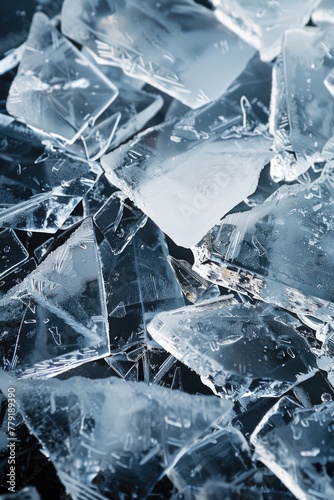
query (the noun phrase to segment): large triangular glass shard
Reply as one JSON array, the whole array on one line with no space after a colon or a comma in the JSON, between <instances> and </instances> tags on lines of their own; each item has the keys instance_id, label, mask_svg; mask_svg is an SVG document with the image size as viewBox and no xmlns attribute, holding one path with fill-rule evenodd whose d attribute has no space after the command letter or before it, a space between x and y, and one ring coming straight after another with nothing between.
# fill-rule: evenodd
<instances>
[{"instance_id":1,"label":"large triangular glass shard","mask_svg":"<svg viewBox=\"0 0 334 500\"><path fill-rule=\"evenodd\" d=\"M62 31L68 37L91 49L99 62L121 67L128 76L141 79L167 93L193 108L197 108L219 97L244 68L255 52L253 48L246 44L221 24L211 11L190 0L173 0L167 4L149 0L144 0L138 3L134 0L92 0L66 0L63 5L62 14Z\"/></svg>"},{"instance_id":2,"label":"large triangular glass shard","mask_svg":"<svg viewBox=\"0 0 334 500\"><path fill-rule=\"evenodd\" d=\"M223 298L169 312L158 313L148 326L148 331L157 342L174 356L199 374L203 382L213 389L215 393L232 398L243 397L278 397L306 378L312 377L317 369L315 357L310 353L308 344L298 332L302 325L287 313L266 305L239 304L228 296Z\"/></svg>"},{"instance_id":3,"label":"large triangular glass shard","mask_svg":"<svg viewBox=\"0 0 334 500\"><path fill-rule=\"evenodd\" d=\"M227 418L232 406L230 402L213 397L191 396L180 392L140 383L125 382L115 378L96 380L75 377L67 380L19 381L14 383L18 408L30 430L41 442L45 451L53 462L60 478L68 492L74 498L118 498L122 495L130 495L134 498L145 498L155 484L173 462L177 454L183 451L214 424ZM1 378L1 388L12 387L13 380Z\"/></svg>"},{"instance_id":4,"label":"large triangular glass shard","mask_svg":"<svg viewBox=\"0 0 334 500\"><path fill-rule=\"evenodd\" d=\"M0 226L27 230L37 232L54 233L60 229L76 206L93 186L102 173L101 167L95 163L89 163L80 161L63 154L45 154L36 159L35 151L18 158L14 147L10 147L3 156L0 168Z\"/></svg>"},{"instance_id":5,"label":"large triangular glass shard","mask_svg":"<svg viewBox=\"0 0 334 500\"><path fill-rule=\"evenodd\" d=\"M103 267L102 269L105 281L111 340L111 351L115 353L136 345L152 342L147 333L147 324L158 311L171 310L184 305L184 301L181 290L170 266L167 261L168 253L168 248L163 234L155 224L149 220L144 227L137 232L130 243L124 248L123 252L115 256L108 243L105 239L100 246Z\"/></svg>"},{"instance_id":6,"label":"large triangular glass shard","mask_svg":"<svg viewBox=\"0 0 334 500\"><path fill-rule=\"evenodd\" d=\"M283 179L291 181L307 170L313 163L333 156L333 148L331 140L334 134L334 100L324 83L325 78L334 67L334 35L332 29L308 28L286 31L282 52L282 57L278 58L273 75L273 88L271 106L271 131L275 138L276 149L285 156L285 161L281 161L273 166L273 174L278 180ZM294 153L298 160L298 164L292 157L288 157L287 153Z\"/></svg>"},{"instance_id":7,"label":"large triangular glass shard","mask_svg":"<svg viewBox=\"0 0 334 500\"><path fill-rule=\"evenodd\" d=\"M19 67L18 73L12 84L7 102L7 109L9 113L34 128L66 142L73 143L84 131L91 124L96 120L118 95L118 89L56 29L45 15L41 13L36 13L33 19L24 55Z\"/></svg>"},{"instance_id":8,"label":"large triangular glass shard","mask_svg":"<svg viewBox=\"0 0 334 500\"><path fill-rule=\"evenodd\" d=\"M272 157L271 146L273 141L265 131L268 117L264 110L269 103L267 83L271 81L271 66L261 62L255 58L249 65L247 69L220 100L197 111L192 111L176 122L167 122L157 127L150 129L101 159L107 176L113 184L117 186L167 234L179 245L188 247L198 242L205 234L220 218L248 196L255 191L261 169Z\"/></svg>"},{"instance_id":9,"label":"large triangular glass shard","mask_svg":"<svg viewBox=\"0 0 334 500\"><path fill-rule=\"evenodd\" d=\"M286 30L301 27L307 24L310 18L313 9L318 5L320 0L297 0L292 3L288 0L210 0L217 9L216 12L217 18L221 20L226 26L247 42L253 45L256 49L260 51L261 57L264 61L269 61L275 58L280 53L283 36Z\"/></svg>"},{"instance_id":10,"label":"large triangular glass shard","mask_svg":"<svg viewBox=\"0 0 334 500\"><path fill-rule=\"evenodd\" d=\"M12 289L1 299L0 310L2 353L3 368L14 372L19 377L49 377L90 360L100 358L109 354L109 342L107 313L105 303L105 294L98 249L91 220L87 219L82 224L65 243L51 254L19 284Z\"/></svg>"},{"instance_id":11,"label":"large triangular glass shard","mask_svg":"<svg viewBox=\"0 0 334 500\"><path fill-rule=\"evenodd\" d=\"M332 249L334 242L333 211L334 181L332 171L311 185L283 186L263 204L247 212L233 214L226 217L220 226L215 228L204 243L193 248L196 260L194 269L202 276L217 284L242 292L300 314L309 315L324 321L333 321L334 314L333 291L333 276L334 262Z\"/></svg>"},{"instance_id":12,"label":"large triangular glass shard","mask_svg":"<svg viewBox=\"0 0 334 500\"><path fill-rule=\"evenodd\" d=\"M256 457L268 467L299 500L324 499L334 498L334 486L332 472L332 468L334 453L334 438L333 425L334 405L332 401L308 408L302 408L289 398L283 398L265 416L255 430L251 437L251 442L255 447Z\"/></svg>"}]
</instances>

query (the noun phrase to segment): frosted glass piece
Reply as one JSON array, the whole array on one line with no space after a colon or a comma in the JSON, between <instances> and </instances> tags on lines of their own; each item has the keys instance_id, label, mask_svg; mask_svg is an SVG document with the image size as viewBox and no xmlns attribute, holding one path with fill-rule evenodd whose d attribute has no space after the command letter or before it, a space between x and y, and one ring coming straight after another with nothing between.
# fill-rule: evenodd
<instances>
[{"instance_id":1,"label":"frosted glass piece","mask_svg":"<svg viewBox=\"0 0 334 500\"><path fill-rule=\"evenodd\" d=\"M95 67L56 29L45 15L41 13L36 13L33 19L25 51L16 76L12 84L7 102L7 109L9 113L37 130L69 143L73 143L84 131L114 101L118 94L117 88Z\"/></svg>"},{"instance_id":2,"label":"frosted glass piece","mask_svg":"<svg viewBox=\"0 0 334 500\"><path fill-rule=\"evenodd\" d=\"M217 101L197 111L191 111L180 120L174 123L170 121L154 128L149 129L122 146L102 158L102 164L111 183L117 186L167 234L179 245L186 247L196 244L215 223L256 189L260 172L265 164L269 162L273 154L271 150L272 140L266 129L268 116L265 112L267 99L269 100L267 83L271 81L271 67L255 58L229 91Z\"/></svg>"},{"instance_id":3,"label":"frosted glass piece","mask_svg":"<svg viewBox=\"0 0 334 500\"><path fill-rule=\"evenodd\" d=\"M234 399L239 397L278 397L300 382L313 376L317 369L315 357L309 352L309 346L297 329L303 326L289 314L267 305L238 304L234 299L228 296L218 300L214 300L172 311L159 313L148 325L148 330L154 340L174 356L200 375L203 383L211 387L216 394Z\"/></svg>"},{"instance_id":4,"label":"frosted glass piece","mask_svg":"<svg viewBox=\"0 0 334 500\"><path fill-rule=\"evenodd\" d=\"M283 186L264 203L247 212L233 214L226 217L220 226L215 228L208 239L193 249L196 261L194 269L202 276L219 285L245 293L250 293L255 297L303 315L309 315L327 322L333 321L334 313L332 286L333 266L334 266L332 249L334 241L332 206L332 200L334 195L333 174L331 171L310 185Z\"/></svg>"},{"instance_id":5,"label":"frosted glass piece","mask_svg":"<svg viewBox=\"0 0 334 500\"><path fill-rule=\"evenodd\" d=\"M173 0L167 3L153 0L144 0L140 2L133 0L65 0L62 11L62 30L65 35L79 43L90 48L95 55L98 62L121 67L128 76L141 79L165 92L193 108L197 108L218 98L241 72L255 52L253 48L248 45L222 25L215 17L212 11L190 0Z\"/></svg>"},{"instance_id":6,"label":"frosted glass piece","mask_svg":"<svg viewBox=\"0 0 334 500\"><path fill-rule=\"evenodd\" d=\"M213 397L193 396L154 385L126 382L115 378L91 380L74 376L68 380L19 381L15 383L16 396L19 410L24 416L25 421L32 433L37 437L56 468L59 477L69 494L74 498L117 498L123 494L145 498L178 454L187 448L214 424L226 418L233 404ZM0 385L2 389L13 382L2 377Z\"/></svg>"},{"instance_id":7,"label":"frosted glass piece","mask_svg":"<svg viewBox=\"0 0 334 500\"><path fill-rule=\"evenodd\" d=\"M275 58L280 53L283 36L286 30L304 26L308 23L313 9L318 5L320 0L297 0L292 3L288 0L210 0L217 9L216 12L217 18L244 40L254 46L260 52L262 60L269 61Z\"/></svg>"}]
</instances>

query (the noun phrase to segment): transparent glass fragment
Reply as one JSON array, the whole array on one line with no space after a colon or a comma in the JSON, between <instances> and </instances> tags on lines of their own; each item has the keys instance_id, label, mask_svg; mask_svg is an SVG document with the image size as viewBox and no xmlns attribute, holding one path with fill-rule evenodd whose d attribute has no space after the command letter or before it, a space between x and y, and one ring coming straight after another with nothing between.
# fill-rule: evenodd
<instances>
[{"instance_id":1,"label":"transparent glass fragment","mask_svg":"<svg viewBox=\"0 0 334 500\"><path fill-rule=\"evenodd\" d=\"M268 412L258 426L251 437L251 441L254 445L257 458L272 470L275 474L296 497L301 500L333 498L334 488L332 473L332 468L334 448L333 420L334 410L334 403L330 401L314 407L306 408L298 407L290 398L284 398Z\"/></svg>"},{"instance_id":2,"label":"transparent glass fragment","mask_svg":"<svg viewBox=\"0 0 334 500\"><path fill-rule=\"evenodd\" d=\"M249 293L255 297L303 315L309 315L324 321L332 321L334 314L332 287L333 265L333 232L332 201L334 194L333 174L331 173L310 185L283 186L263 204L247 212L229 215L211 233L212 240L193 248L195 259L195 271L205 278L219 285L245 293Z\"/></svg>"},{"instance_id":3,"label":"transparent glass fragment","mask_svg":"<svg viewBox=\"0 0 334 500\"><path fill-rule=\"evenodd\" d=\"M194 444L186 450L184 454L179 457L175 465L168 471L168 476L179 491L188 485L194 487L201 486L208 480L212 478L217 478L230 484L236 484L240 482L245 481L255 472L248 443L242 434L237 429L231 428L227 428L209 434Z\"/></svg>"},{"instance_id":4,"label":"transparent glass fragment","mask_svg":"<svg viewBox=\"0 0 334 500\"><path fill-rule=\"evenodd\" d=\"M9 113L37 130L69 143L73 143L103 112L117 97L118 89L93 65L56 29L45 15L41 13L36 13L33 19L24 55L20 64L17 75L12 84L7 102L7 109Z\"/></svg>"},{"instance_id":5,"label":"transparent glass fragment","mask_svg":"<svg viewBox=\"0 0 334 500\"><path fill-rule=\"evenodd\" d=\"M0 495L0 500L41 500L41 498L36 488L32 486L27 486L25 488L15 492L16 493L12 492L6 494Z\"/></svg>"},{"instance_id":6,"label":"transparent glass fragment","mask_svg":"<svg viewBox=\"0 0 334 500\"><path fill-rule=\"evenodd\" d=\"M36 160L32 153L18 157L15 147L9 147L0 166L0 226L46 233L54 233L61 228L71 213L86 194L94 185L102 173L101 167L95 163L89 163L73 159L63 154L44 154Z\"/></svg>"},{"instance_id":7,"label":"transparent glass fragment","mask_svg":"<svg viewBox=\"0 0 334 500\"><path fill-rule=\"evenodd\" d=\"M141 79L167 93L193 108L197 108L219 97L244 68L255 51L217 21L213 12L190 0L173 0L167 4L149 0L144 0L139 3L134 0L107 0L102 3L97 0L65 0L62 11L62 31L68 37L90 48L99 62L121 67L128 76Z\"/></svg>"},{"instance_id":8,"label":"transparent glass fragment","mask_svg":"<svg viewBox=\"0 0 334 500\"><path fill-rule=\"evenodd\" d=\"M56 468L57 472L67 491L74 498L117 498L121 495L130 494L144 499L164 472L173 462L177 454L186 449L212 425L227 416L232 407L231 403L214 397L192 396L176 391L168 390L155 385L149 386L143 383L125 382L114 377L103 380L92 380L76 377L64 381L54 379L40 381L32 380L15 382L16 395L19 409L32 433L37 437ZM2 389L14 381L2 378L1 383Z\"/></svg>"},{"instance_id":9,"label":"transparent glass fragment","mask_svg":"<svg viewBox=\"0 0 334 500\"><path fill-rule=\"evenodd\" d=\"M142 227L147 223L147 217L142 212L130 203L126 201L126 197L122 192L118 191L114 193L94 216L94 221L108 242L113 253L117 255L121 253L137 232Z\"/></svg>"},{"instance_id":10,"label":"transparent glass fragment","mask_svg":"<svg viewBox=\"0 0 334 500\"><path fill-rule=\"evenodd\" d=\"M0 231L0 276L2 276L15 268L28 259L29 254L22 244L13 230L9 229L5 229Z\"/></svg>"},{"instance_id":11,"label":"transparent glass fragment","mask_svg":"<svg viewBox=\"0 0 334 500\"><path fill-rule=\"evenodd\" d=\"M52 253L20 283L13 288L1 299L0 308L2 369L14 371L17 377L50 377L90 360L101 358L109 354L108 324L100 260L91 220L87 219L82 224L65 243Z\"/></svg>"},{"instance_id":12,"label":"transparent glass fragment","mask_svg":"<svg viewBox=\"0 0 334 500\"><path fill-rule=\"evenodd\" d=\"M120 352L129 347L139 344L145 344L150 341L147 331L147 324L156 312L170 310L185 305L181 290L172 270L167 261L168 250L164 235L154 223L148 221L145 226L136 233L132 240L120 254L114 255L107 241L103 241L100 246L103 268L102 268L106 289L107 306L108 310L112 352Z\"/></svg>"},{"instance_id":13,"label":"transparent glass fragment","mask_svg":"<svg viewBox=\"0 0 334 500\"><path fill-rule=\"evenodd\" d=\"M49 251L50 247L52 247L52 246L54 242L54 238L49 238L48 240L39 246L34 250L34 254L37 261L39 263L42 261Z\"/></svg>"},{"instance_id":14,"label":"transparent glass fragment","mask_svg":"<svg viewBox=\"0 0 334 500\"><path fill-rule=\"evenodd\" d=\"M309 346L297 330L302 325L287 313L262 304L252 306L248 303L238 304L234 298L228 296L218 300L214 300L168 312L159 313L148 325L148 330L152 337L165 349L200 375L203 383L207 384L217 394L227 397L278 397L303 380L312 376L317 369L315 357L309 352Z\"/></svg>"},{"instance_id":15,"label":"transparent glass fragment","mask_svg":"<svg viewBox=\"0 0 334 500\"><path fill-rule=\"evenodd\" d=\"M261 57L264 61L269 61L275 58L280 53L283 36L286 30L301 27L307 24L314 8L318 5L320 0L296 0L292 3L288 0L210 0L217 9L215 12L218 19L244 40L252 45L260 51Z\"/></svg>"},{"instance_id":16,"label":"transparent glass fragment","mask_svg":"<svg viewBox=\"0 0 334 500\"><path fill-rule=\"evenodd\" d=\"M261 169L272 157L271 146L273 141L265 131L268 118L266 110L269 103L268 84L271 80L271 66L261 62L255 57L246 70L221 99L197 111L191 111L177 122L167 122L157 127L149 129L124 145L102 158L102 164L111 183L117 186L167 234L179 245L188 247L198 242L204 235L222 216L255 191Z\"/></svg>"},{"instance_id":17,"label":"transparent glass fragment","mask_svg":"<svg viewBox=\"0 0 334 500\"><path fill-rule=\"evenodd\" d=\"M281 57L275 63L273 75L273 88L271 104L271 131L275 138L276 151L283 153L283 157L277 165L273 165L273 175L279 179L293 180L308 169L311 164L333 156L333 147L330 142L334 134L334 100L323 82L334 67L334 35L331 29L305 28L286 31ZM291 152L295 154L299 163L292 157Z\"/></svg>"}]
</instances>

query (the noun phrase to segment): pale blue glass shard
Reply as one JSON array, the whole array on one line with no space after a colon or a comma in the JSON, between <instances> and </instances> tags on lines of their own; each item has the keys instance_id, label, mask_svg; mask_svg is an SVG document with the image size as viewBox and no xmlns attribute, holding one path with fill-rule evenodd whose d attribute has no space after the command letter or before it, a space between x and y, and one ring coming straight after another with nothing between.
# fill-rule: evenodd
<instances>
[{"instance_id":1,"label":"pale blue glass shard","mask_svg":"<svg viewBox=\"0 0 334 500\"><path fill-rule=\"evenodd\" d=\"M245 293L249 293L255 297L303 315L309 315L326 322L333 322L334 310L332 287L333 265L333 231L332 202L334 194L333 174L330 173L311 185L284 186L263 204L247 212L233 214L226 217L215 229L203 244L193 249L196 261L194 269L202 276L219 285Z\"/></svg>"},{"instance_id":2,"label":"pale blue glass shard","mask_svg":"<svg viewBox=\"0 0 334 500\"><path fill-rule=\"evenodd\" d=\"M65 35L79 43L90 48L99 63L119 66L129 76L143 80L193 108L197 108L219 97L240 73L254 54L255 50L222 25L215 17L212 11L201 6L191 0L173 0L169 3L152 0L145 0L139 3L133 0L66 0L63 5L62 14L62 30Z\"/></svg>"},{"instance_id":3,"label":"pale blue glass shard","mask_svg":"<svg viewBox=\"0 0 334 500\"><path fill-rule=\"evenodd\" d=\"M116 191L93 217L95 223L102 233L108 242L112 252L116 255L120 254L131 241L139 229L145 225L147 221L147 216L129 202L126 201L126 197L121 191Z\"/></svg>"},{"instance_id":4,"label":"pale blue glass shard","mask_svg":"<svg viewBox=\"0 0 334 500\"><path fill-rule=\"evenodd\" d=\"M184 301L181 290L172 270L167 261L168 250L164 235L154 223L148 221L145 226L137 232L130 243L124 248L123 252L116 255L112 252L108 242L104 240L100 246L103 267L102 268L106 289L107 305L109 317L111 348L112 353L120 352L131 347L152 342L147 332L147 324L156 312L175 309L184 305Z\"/></svg>"},{"instance_id":5,"label":"pale blue glass shard","mask_svg":"<svg viewBox=\"0 0 334 500\"><path fill-rule=\"evenodd\" d=\"M22 244L13 230L9 229L5 229L0 231L0 277L8 273L28 259L29 255L27 251Z\"/></svg>"},{"instance_id":6,"label":"pale blue glass shard","mask_svg":"<svg viewBox=\"0 0 334 500\"><path fill-rule=\"evenodd\" d=\"M7 102L7 109L9 113L33 128L69 143L73 143L103 112L115 99L118 94L117 88L93 65L56 29L45 15L41 13L36 13L33 19L24 55L20 64L17 75L12 84Z\"/></svg>"},{"instance_id":7,"label":"pale blue glass shard","mask_svg":"<svg viewBox=\"0 0 334 500\"><path fill-rule=\"evenodd\" d=\"M54 237L50 238L42 244L37 247L34 251L34 254L37 261L39 263L42 261L49 251L52 246L54 242Z\"/></svg>"},{"instance_id":8,"label":"pale blue glass shard","mask_svg":"<svg viewBox=\"0 0 334 500\"><path fill-rule=\"evenodd\" d=\"M295 179L315 162L320 161L333 156L333 146L331 140L334 134L334 99L323 82L334 67L334 35L332 29L308 28L291 30L286 32L282 50L282 56L276 61L273 76L273 88L271 106L271 131L275 138L276 150L283 155L273 166L273 174L278 180L283 179L290 181ZM297 164L291 152L297 157Z\"/></svg>"},{"instance_id":9,"label":"pale blue glass shard","mask_svg":"<svg viewBox=\"0 0 334 500\"><path fill-rule=\"evenodd\" d=\"M35 270L37 266L34 258L29 258L31 259L26 260L21 264L20 264L15 267L9 272L2 276L0 280L0 297L6 294L9 290L22 282L28 274Z\"/></svg>"},{"instance_id":10,"label":"pale blue glass shard","mask_svg":"<svg viewBox=\"0 0 334 500\"><path fill-rule=\"evenodd\" d=\"M36 160L29 154L17 159L17 152L10 146L4 157L0 171L1 184L0 189L0 226L39 232L54 233L63 226L70 214L95 183L102 174L102 168L96 163L89 163L74 159L62 154L46 154Z\"/></svg>"},{"instance_id":11,"label":"pale blue glass shard","mask_svg":"<svg viewBox=\"0 0 334 500\"><path fill-rule=\"evenodd\" d=\"M191 111L177 122L170 121L148 130L102 158L102 164L111 183L117 186L167 234L179 245L188 247L198 242L213 225L224 215L249 195L256 190L259 175L264 165L269 162L273 154L271 150L272 140L267 133L267 122L266 103L269 99L267 83L271 81L271 66L261 62L255 58L249 65L247 69L221 99L197 111Z\"/></svg>"},{"instance_id":12,"label":"pale blue glass shard","mask_svg":"<svg viewBox=\"0 0 334 500\"><path fill-rule=\"evenodd\" d=\"M212 388L215 393L224 397L239 398L278 397L302 381L313 376L317 369L315 357L309 352L309 345L297 331L302 325L290 315L268 305L260 304L253 306L248 303L238 304L235 299L228 297L168 312L159 313L148 325L148 330L154 340L174 356L201 376L202 382Z\"/></svg>"},{"instance_id":13,"label":"pale blue glass shard","mask_svg":"<svg viewBox=\"0 0 334 500\"><path fill-rule=\"evenodd\" d=\"M234 485L240 482L249 480L256 470L253 463L249 446L244 436L236 429L232 427L210 433L202 439L199 440L186 450L184 454L179 456L177 461L173 467L168 471L168 476L179 491L188 485L192 487L200 487L207 481L214 478L225 482Z\"/></svg>"},{"instance_id":14,"label":"pale blue glass shard","mask_svg":"<svg viewBox=\"0 0 334 500\"><path fill-rule=\"evenodd\" d=\"M153 385L127 382L114 378L98 380L75 377L64 381L54 379L40 381L32 380L15 382L15 386L18 408L30 430L39 440L55 466L59 477L69 494L74 498L118 498L122 495L142 498L146 498L152 488L173 462L177 454L185 450L213 425L226 418L232 407L232 403L214 397L192 396ZM0 385L3 391L13 382L11 378L2 377Z\"/></svg>"},{"instance_id":15,"label":"pale blue glass shard","mask_svg":"<svg viewBox=\"0 0 334 500\"><path fill-rule=\"evenodd\" d=\"M17 377L27 378L50 377L88 361L109 355L109 342L107 313L105 303L105 295L98 249L91 220L87 219L82 224L65 243L53 252L20 283L13 288L1 299L0 312L3 369L13 371Z\"/></svg>"},{"instance_id":16,"label":"pale blue glass shard","mask_svg":"<svg viewBox=\"0 0 334 500\"><path fill-rule=\"evenodd\" d=\"M323 25L334 24L334 6L332 0L321 0L320 4L315 8L312 14L312 20L314 24L319 25Z\"/></svg>"},{"instance_id":17,"label":"pale blue glass shard","mask_svg":"<svg viewBox=\"0 0 334 500\"><path fill-rule=\"evenodd\" d=\"M252 45L260 52L261 58L265 61L269 61L277 57L281 50L282 41L286 30L305 26L308 22L312 12L318 5L321 0L297 0L292 3L288 0L211 0L212 4L217 8L216 13L218 19L244 40Z\"/></svg>"},{"instance_id":18,"label":"pale blue glass shard","mask_svg":"<svg viewBox=\"0 0 334 500\"><path fill-rule=\"evenodd\" d=\"M251 437L251 441L255 448L256 458L265 464L297 498L303 500L332 498L334 494L334 486L332 474L332 468L334 449L333 416L334 412L334 405L332 401L308 408L301 408L289 398L283 398L264 417L255 430Z\"/></svg>"}]
</instances>

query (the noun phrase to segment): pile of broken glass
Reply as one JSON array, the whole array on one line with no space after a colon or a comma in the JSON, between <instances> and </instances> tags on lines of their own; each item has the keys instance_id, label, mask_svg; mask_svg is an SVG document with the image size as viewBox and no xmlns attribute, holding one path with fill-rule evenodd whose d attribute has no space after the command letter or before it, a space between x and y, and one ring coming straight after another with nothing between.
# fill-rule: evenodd
<instances>
[{"instance_id":1,"label":"pile of broken glass","mask_svg":"<svg viewBox=\"0 0 334 500\"><path fill-rule=\"evenodd\" d=\"M0 341L1 359L0 498L70 498L74 500L132 499L215 500L225 499L304 500L334 499L334 4L332 0L217 0L202 2L191 0L38 0L25 41L0 59ZM15 450L15 481L8 463ZM9 424L15 415L15 433Z\"/></svg>"}]
</instances>

